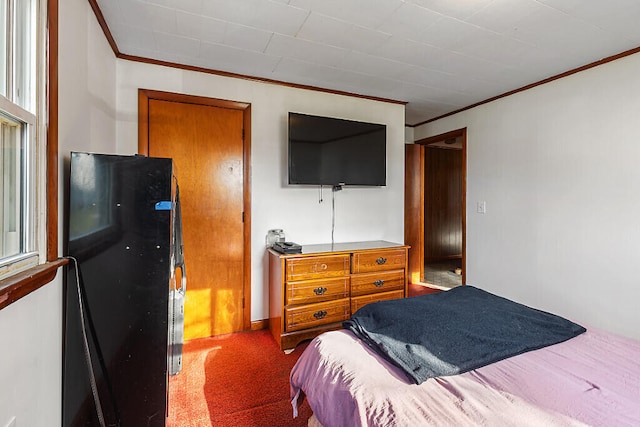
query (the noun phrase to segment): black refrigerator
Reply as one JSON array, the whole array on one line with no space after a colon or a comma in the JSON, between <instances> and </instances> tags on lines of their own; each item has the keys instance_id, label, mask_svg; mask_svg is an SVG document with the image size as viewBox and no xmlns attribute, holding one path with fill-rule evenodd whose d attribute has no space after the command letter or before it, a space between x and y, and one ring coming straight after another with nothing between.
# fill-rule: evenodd
<instances>
[{"instance_id":1,"label":"black refrigerator","mask_svg":"<svg viewBox=\"0 0 640 427\"><path fill-rule=\"evenodd\" d=\"M182 239L179 193L174 165L171 159L71 152L66 241L70 261L65 281L62 401L62 426L165 426L168 400L168 376L180 372L181 361L186 280Z\"/></svg>"}]
</instances>

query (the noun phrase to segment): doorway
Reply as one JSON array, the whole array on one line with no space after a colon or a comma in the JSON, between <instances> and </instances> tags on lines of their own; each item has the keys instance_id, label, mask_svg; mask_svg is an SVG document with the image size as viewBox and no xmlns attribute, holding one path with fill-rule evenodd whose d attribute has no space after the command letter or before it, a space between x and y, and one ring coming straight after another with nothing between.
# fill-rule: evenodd
<instances>
[{"instance_id":1,"label":"doorway","mask_svg":"<svg viewBox=\"0 0 640 427\"><path fill-rule=\"evenodd\" d=\"M405 145L405 243L412 246L409 252L409 278L412 283L440 289L448 289L465 283L466 229L466 128L419 140L414 144Z\"/></svg>"},{"instance_id":2,"label":"doorway","mask_svg":"<svg viewBox=\"0 0 640 427\"><path fill-rule=\"evenodd\" d=\"M181 200L185 262L187 274L184 340L190 340L250 329L250 199L249 194L250 104L141 89L139 93L139 154L172 158L176 167Z\"/></svg>"}]
</instances>

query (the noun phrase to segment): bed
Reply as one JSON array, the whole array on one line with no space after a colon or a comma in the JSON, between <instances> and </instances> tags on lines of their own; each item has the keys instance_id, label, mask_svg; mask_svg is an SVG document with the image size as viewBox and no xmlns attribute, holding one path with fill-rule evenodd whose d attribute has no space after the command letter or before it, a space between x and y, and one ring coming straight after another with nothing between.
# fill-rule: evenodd
<instances>
[{"instance_id":1,"label":"bed","mask_svg":"<svg viewBox=\"0 0 640 427\"><path fill-rule=\"evenodd\" d=\"M314 413L308 424L327 427L340 426L452 426L479 425L494 426L507 425L530 426L640 426L640 342L593 328L574 331L572 337L559 339L557 343L523 350L512 356L500 355L497 361L474 367L464 368L457 374L435 375L425 379L411 377L401 365L348 329L326 332L311 341L292 370L290 377L291 394L294 414L305 397ZM483 306L478 314L465 304L467 315L484 318ZM416 297L438 302L432 295ZM387 309L382 302L381 306L379 313ZM395 318L387 324L399 322Z\"/></svg>"}]
</instances>

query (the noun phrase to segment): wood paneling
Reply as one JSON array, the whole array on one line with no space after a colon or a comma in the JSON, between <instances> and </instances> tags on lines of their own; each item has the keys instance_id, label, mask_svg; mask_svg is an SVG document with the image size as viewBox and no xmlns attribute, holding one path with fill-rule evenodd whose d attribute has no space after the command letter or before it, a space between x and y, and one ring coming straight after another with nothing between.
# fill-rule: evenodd
<instances>
[{"instance_id":1,"label":"wood paneling","mask_svg":"<svg viewBox=\"0 0 640 427\"><path fill-rule=\"evenodd\" d=\"M424 236L424 260L428 261L458 257L462 257L462 193L463 189L462 180L462 150L435 148L427 146L425 150L425 167Z\"/></svg>"}]
</instances>

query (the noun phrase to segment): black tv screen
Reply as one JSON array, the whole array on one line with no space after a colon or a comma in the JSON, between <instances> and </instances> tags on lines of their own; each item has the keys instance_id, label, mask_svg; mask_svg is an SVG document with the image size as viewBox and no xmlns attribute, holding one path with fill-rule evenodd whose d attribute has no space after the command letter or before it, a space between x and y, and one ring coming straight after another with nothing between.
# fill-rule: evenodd
<instances>
[{"instance_id":1,"label":"black tv screen","mask_svg":"<svg viewBox=\"0 0 640 427\"><path fill-rule=\"evenodd\" d=\"M309 115L290 112L288 124L289 137L288 158L288 170L289 184L325 185L386 186L386 125Z\"/></svg>"}]
</instances>

